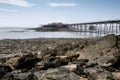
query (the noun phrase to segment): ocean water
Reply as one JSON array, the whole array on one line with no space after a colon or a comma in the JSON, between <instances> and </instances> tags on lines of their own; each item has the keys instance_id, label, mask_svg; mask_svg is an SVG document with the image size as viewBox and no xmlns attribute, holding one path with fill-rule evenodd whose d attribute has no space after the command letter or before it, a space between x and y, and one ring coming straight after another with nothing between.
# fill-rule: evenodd
<instances>
[{"instance_id":1,"label":"ocean water","mask_svg":"<svg viewBox=\"0 0 120 80\"><path fill-rule=\"evenodd\" d=\"M0 26L0 39L23 39L38 38L88 38L97 37L100 35L96 33L90 33L86 32L88 33L82 32L37 32L33 30L26 30L26 28L10 28L12 27L6 28L1 28Z\"/></svg>"}]
</instances>

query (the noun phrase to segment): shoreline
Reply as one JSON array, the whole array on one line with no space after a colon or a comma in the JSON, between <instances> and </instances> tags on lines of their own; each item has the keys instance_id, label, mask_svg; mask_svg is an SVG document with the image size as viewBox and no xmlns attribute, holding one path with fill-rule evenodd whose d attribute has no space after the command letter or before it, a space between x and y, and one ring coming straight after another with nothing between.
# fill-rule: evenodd
<instances>
[{"instance_id":1,"label":"shoreline","mask_svg":"<svg viewBox=\"0 0 120 80\"><path fill-rule=\"evenodd\" d=\"M8 39L0 40L0 79L5 80L9 79L14 80L14 79L23 80L110 80L114 79L114 80L118 79L119 80L120 78L120 77L118 77L120 73L120 63L119 65L120 57L120 51L120 36L116 36L112 34L104 37L98 38L66 38L45 38L25 39Z\"/></svg>"}]
</instances>

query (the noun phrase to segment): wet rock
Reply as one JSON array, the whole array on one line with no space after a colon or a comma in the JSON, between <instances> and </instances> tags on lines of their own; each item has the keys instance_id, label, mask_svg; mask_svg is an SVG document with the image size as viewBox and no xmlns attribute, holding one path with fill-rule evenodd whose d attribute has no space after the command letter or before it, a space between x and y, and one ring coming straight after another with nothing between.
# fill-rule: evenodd
<instances>
[{"instance_id":1,"label":"wet rock","mask_svg":"<svg viewBox=\"0 0 120 80\"><path fill-rule=\"evenodd\" d=\"M37 56L32 54L28 54L23 56L17 61L17 62L14 67L18 69L30 69L36 66L34 65L40 60L36 57Z\"/></svg>"}]
</instances>

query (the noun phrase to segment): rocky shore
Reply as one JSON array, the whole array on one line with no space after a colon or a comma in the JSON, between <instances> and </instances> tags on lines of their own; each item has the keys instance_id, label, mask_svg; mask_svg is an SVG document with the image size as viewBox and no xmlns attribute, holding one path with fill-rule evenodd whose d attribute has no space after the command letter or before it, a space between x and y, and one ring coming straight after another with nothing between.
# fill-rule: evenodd
<instances>
[{"instance_id":1,"label":"rocky shore","mask_svg":"<svg viewBox=\"0 0 120 80\"><path fill-rule=\"evenodd\" d=\"M23 39L25 40L12 39L0 40L0 80L120 80L120 36L116 36L112 34L101 38L87 39Z\"/></svg>"}]
</instances>

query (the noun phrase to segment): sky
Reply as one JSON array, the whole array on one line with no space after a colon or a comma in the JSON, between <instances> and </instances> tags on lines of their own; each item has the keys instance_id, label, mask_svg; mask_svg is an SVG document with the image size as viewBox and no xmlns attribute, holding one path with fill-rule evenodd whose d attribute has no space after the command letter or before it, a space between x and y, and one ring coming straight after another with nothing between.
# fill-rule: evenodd
<instances>
[{"instance_id":1,"label":"sky","mask_svg":"<svg viewBox=\"0 0 120 80\"><path fill-rule=\"evenodd\" d=\"M75 23L90 22L106 20L111 20L120 19L120 0L0 0L0 27L37 27L40 25L42 25L55 22L70 23Z\"/></svg>"}]
</instances>

